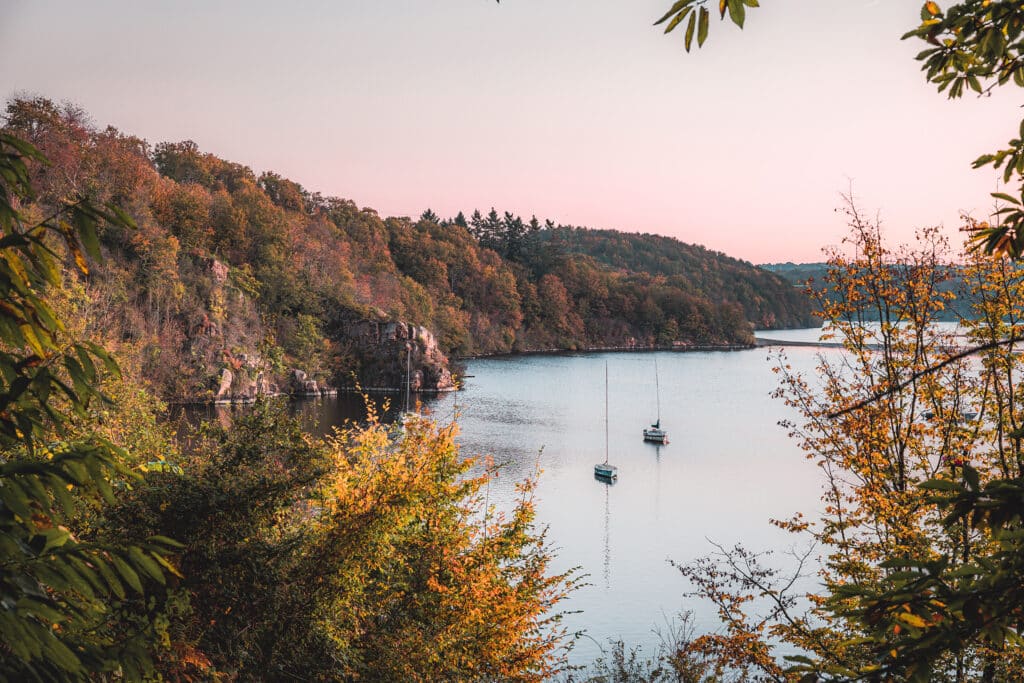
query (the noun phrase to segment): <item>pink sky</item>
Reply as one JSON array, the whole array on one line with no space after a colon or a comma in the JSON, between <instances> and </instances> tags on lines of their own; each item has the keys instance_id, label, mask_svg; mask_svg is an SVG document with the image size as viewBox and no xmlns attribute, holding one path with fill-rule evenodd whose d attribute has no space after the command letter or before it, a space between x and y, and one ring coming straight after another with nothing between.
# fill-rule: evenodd
<instances>
[{"instance_id":1,"label":"pink sky","mask_svg":"<svg viewBox=\"0 0 1024 683\"><path fill-rule=\"evenodd\" d=\"M925 83L913 57L923 46L898 38L916 23L921 2L902 0L770 0L749 14L745 31L717 23L703 52L686 55L681 35L664 37L649 24L672 3L665 0L411 0L280 3L5 0L0 6L0 96L26 91L82 105L100 126L110 124L153 141L194 139L202 149L261 170L274 170L317 192L345 197L389 215L417 215L428 207L443 216L490 206L565 223L669 235L755 262L820 260L822 246L840 241L839 194L852 185L865 210L879 211L894 241L908 239L921 225L944 224L955 238L959 212L986 214L997 175L970 169L971 160L1014 137L1021 114L1015 88L994 97L950 102Z\"/></svg>"}]
</instances>

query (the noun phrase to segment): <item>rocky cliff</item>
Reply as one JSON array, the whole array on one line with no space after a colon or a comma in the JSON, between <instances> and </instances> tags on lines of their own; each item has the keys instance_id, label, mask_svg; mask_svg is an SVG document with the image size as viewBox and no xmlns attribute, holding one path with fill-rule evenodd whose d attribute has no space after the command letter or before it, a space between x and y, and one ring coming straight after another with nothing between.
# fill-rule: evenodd
<instances>
[{"instance_id":1,"label":"rocky cliff","mask_svg":"<svg viewBox=\"0 0 1024 683\"><path fill-rule=\"evenodd\" d=\"M404 391L407 381L412 392L437 392L455 389L447 356L440 350L436 337L428 328L390 319L383 311L373 310L366 314L350 311L339 313L340 324L328 333L345 358L344 369L315 375L311 366L284 369L258 352L261 333L257 310L246 294L233 284L227 267L213 258L204 264L210 283L204 315L187 344L191 357L206 367L208 389L197 394L194 400L225 403L254 401L257 397L278 395L317 396L335 394L338 388L389 391Z\"/></svg>"},{"instance_id":2,"label":"rocky cliff","mask_svg":"<svg viewBox=\"0 0 1024 683\"><path fill-rule=\"evenodd\" d=\"M434 335L429 329L404 322L387 320L383 313L377 311L375 319L355 318L347 320L342 324L338 334L358 356L356 376L362 389L397 391L404 390L408 376L410 390L414 392L436 392L453 390L455 386L446 355L441 351Z\"/></svg>"}]
</instances>

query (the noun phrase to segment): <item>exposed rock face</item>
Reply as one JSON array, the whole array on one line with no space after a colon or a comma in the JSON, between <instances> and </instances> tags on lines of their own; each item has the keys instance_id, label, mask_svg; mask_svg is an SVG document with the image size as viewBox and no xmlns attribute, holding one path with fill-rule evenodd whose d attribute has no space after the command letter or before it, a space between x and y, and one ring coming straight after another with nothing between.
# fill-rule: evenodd
<instances>
[{"instance_id":1,"label":"exposed rock face","mask_svg":"<svg viewBox=\"0 0 1024 683\"><path fill-rule=\"evenodd\" d=\"M315 380L309 378L304 371L297 369L293 369L290 373L289 393L292 395L313 396L320 396L337 392L326 385L322 385Z\"/></svg>"},{"instance_id":2,"label":"exposed rock face","mask_svg":"<svg viewBox=\"0 0 1024 683\"><path fill-rule=\"evenodd\" d=\"M190 324L187 346L188 359L199 371L196 377L204 390L193 395L194 399L219 403L249 403L262 396L285 394L297 396L322 396L338 392L320 377L310 377L304 367L292 368L282 375L273 372L269 363L256 350L261 335L256 304L232 282L230 266L214 258L199 262L207 275L208 289L202 293L207 303ZM389 319L384 311L374 310L368 316L350 310L348 319L330 333L348 349L361 386L366 389L404 391L407 381L412 392L432 392L452 390L454 385L447 358L441 351L432 332L427 328ZM337 368L339 380L348 384L352 378Z\"/></svg>"},{"instance_id":3,"label":"exposed rock face","mask_svg":"<svg viewBox=\"0 0 1024 683\"><path fill-rule=\"evenodd\" d=\"M220 384L215 396L215 401L217 402L230 401L232 396L231 389L234 377L232 372L227 368L223 368L221 375Z\"/></svg>"},{"instance_id":4,"label":"exposed rock face","mask_svg":"<svg viewBox=\"0 0 1024 683\"><path fill-rule=\"evenodd\" d=\"M218 403L242 403L255 401L259 395L271 395L270 386L265 381L261 381L264 374L260 368L261 363L259 357L246 354L235 356L225 353L224 360L227 367L222 367L219 385L214 400Z\"/></svg>"},{"instance_id":5,"label":"exposed rock face","mask_svg":"<svg viewBox=\"0 0 1024 683\"><path fill-rule=\"evenodd\" d=\"M215 403L247 403L255 401L258 397L275 396L284 393L297 396L320 396L337 394L337 390L322 382L309 378L305 371L293 368L288 374L283 393L278 383L271 381L270 375L260 368L259 356L243 355L228 359L228 364L238 368L234 371L226 367L222 369L218 388L214 399ZM238 367L243 358L246 364Z\"/></svg>"},{"instance_id":6,"label":"exposed rock face","mask_svg":"<svg viewBox=\"0 0 1024 683\"><path fill-rule=\"evenodd\" d=\"M229 273L229 267L225 264L215 258L211 259L210 269L211 275L215 283L222 286L228 279Z\"/></svg>"},{"instance_id":7,"label":"exposed rock face","mask_svg":"<svg viewBox=\"0 0 1024 683\"><path fill-rule=\"evenodd\" d=\"M337 392L324 383L308 378L303 370L292 370L283 377L275 377L269 369L267 361L255 351L259 338L259 323L256 307L246 294L230 284L230 266L214 258L200 261L209 277L205 309L199 312L191 326L188 343L189 359L198 367L214 375L205 383L207 391L191 397L203 401L212 400L216 403L249 403L262 396L272 396L284 393L307 396L328 394Z\"/></svg>"},{"instance_id":8,"label":"exposed rock face","mask_svg":"<svg viewBox=\"0 0 1024 683\"><path fill-rule=\"evenodd\" d=\"M425 327L412 325L401 321L354 319L343 324L341 334L347 341L351 342L362 357L360 366L359 379L363 389L405 390L407 370L410 390L414 392L433 392L454 390L454 382L448 366L448 359L440 350L432 332Z\"/></svg>"}]
</instances>

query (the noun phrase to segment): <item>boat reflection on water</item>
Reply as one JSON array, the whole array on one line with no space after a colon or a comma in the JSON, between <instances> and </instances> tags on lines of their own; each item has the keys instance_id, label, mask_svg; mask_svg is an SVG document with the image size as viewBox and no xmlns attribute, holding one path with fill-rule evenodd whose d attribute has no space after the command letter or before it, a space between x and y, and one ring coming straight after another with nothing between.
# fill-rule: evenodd
<instances>
[{"instance_id":1,"label":"boat reflection on water","mask_svg":"<svg viewBox=\"0 0 1024 683\"><path fill-rule=\"evenodd\" d=\"M611 565L610 538L610 489L616 482L615 478L609 478L600 476L595 474L595 480L605 484L604 538L602 573L604 581L604 589L610 589Z\"/></svg>"}]
</instances>

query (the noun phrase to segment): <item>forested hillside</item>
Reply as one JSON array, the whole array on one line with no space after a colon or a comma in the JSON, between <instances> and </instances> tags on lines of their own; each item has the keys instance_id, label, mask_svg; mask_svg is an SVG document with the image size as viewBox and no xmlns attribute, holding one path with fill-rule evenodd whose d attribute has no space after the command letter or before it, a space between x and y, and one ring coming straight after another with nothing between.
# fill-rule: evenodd
<instances>
[{"instance_id":1,"label":"forested hillside","mask_svg":"<svg viewBox=\"0 0 1024 683\"><path fill-rule=\"evenodd\" d=\"M659 235L624 233L612 230L596 230L566 226L558 226L544 235L551 244L559 244L566 253L586 255L615 270L653 278L665 277L670 285L712 301L725 297L735 301L742 307L746 319L759 328L792 328L806 325L809 317L808 301L802 290L789 287L783 279L750 264L700 246L683 243L676 239Z\"/></svg>"},{"instance_id":2,"label":"forested hillside","mask_svg":"<svg viewBox=\"0 0 1024 683\"><path fill-rule=\"evenodd\" d=\"M192 142L154 144L115 129L97 127L80 109L39 98L13 100L7 107L6 129L36 145L52 163L32 167L37 205L25 209L40 215L60 200L79 195L123 204L138 226L135 230L108 228L98 234L106 263L91 273L74 305L92 307L88 320L103 322L105 336L121 341L120 353L135 359L161 396L176 400L238 399L279 391L315 393L327 386L400 386L408 354L412 358L414 388L441 389L451 386L446 357L543 349L575 349L583 347L730 344L750 342L752 322L761 327L805 325L809 303L780 278L733 259L668 238L568 227L495 212L442 219L428 210L418 219L385 217L345 199L323 196L269 171L257 176L250 168L203 152Z\"/></svg>"}]
</instances>

